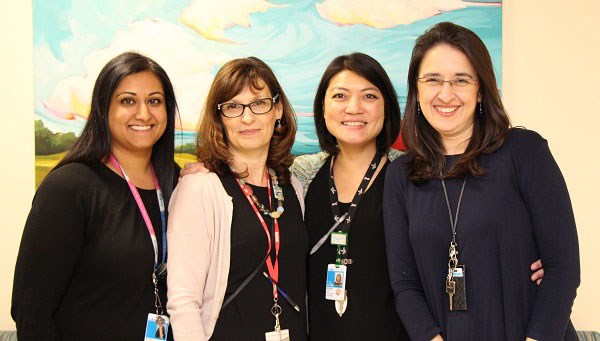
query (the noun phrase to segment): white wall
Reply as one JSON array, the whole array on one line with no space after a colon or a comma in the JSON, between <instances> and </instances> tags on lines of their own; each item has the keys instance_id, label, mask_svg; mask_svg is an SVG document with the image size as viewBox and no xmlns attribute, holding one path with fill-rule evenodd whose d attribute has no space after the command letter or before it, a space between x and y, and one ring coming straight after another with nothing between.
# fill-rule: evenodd
<instances>
[{"instance_id":1,"label":"white wall","mask_svg":"<svg viewBox=\"0 0 600 341\"><path fill-rule=\"evenodd\" d=\"M34 192L34 154L33 101L33 60L32 37L32 8L31 1L0 0L0 45L2 49L0 56L0 157L1 162L0 173L0 210L2 239L0 237L0 329L14 329L14 324L10 316L10 306L13 274L16 256L24 223Z\"/></svg>"},{"instance_id":2,"label":"white wall","mask_svg":"<svg viewBox=\"0 0 600 341\"><path fill-rule=\"evenodd\" d=\"M600 284L600 268L597 264L600 257L600 162L597 156L599 149L595 140L600 126L600 95L600 42L598 25L600 5L596 0L580 0L572 2L553 0L540 1L504 0L503 71L503 98L514 124L536 130L546 137L568 183L575 211L580 240L582 282L572 316L577 329L600 330L600 297L595 290ZM10 300L15 259L23 227L33 194L34 178L32 15L31 1L0 0L0 43L3 48L0 57L0 104L0 159L2 163L0 170L0 216L2 220L2 237L0 241L0 329L14 329L14 324L10 317Z\"/></svg>"},{"instance_id":3,"label":"white wall","mask_svg":"<svg viewBox=\"0 0 600 341\"><path fill-rule=\"evenodd\" d=\"M600 330L600 296L597 291L600 286L600 169L599 147L600 143L600 25L600 2L593 0L562 1L556 0L537 1L519 0L508 0L504 2L503 19L503 100L514 125L521 125L537 131L546 138L567 182L573 205L579 234L582 277L572 316L576 328L583 330Z\"/></svg>"}]
</instances>

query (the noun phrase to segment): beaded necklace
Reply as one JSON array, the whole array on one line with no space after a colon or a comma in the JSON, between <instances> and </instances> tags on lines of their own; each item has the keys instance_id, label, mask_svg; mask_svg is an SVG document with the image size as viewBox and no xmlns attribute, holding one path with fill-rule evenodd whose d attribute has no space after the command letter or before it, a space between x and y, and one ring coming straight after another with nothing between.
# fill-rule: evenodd
<instances>
[{"instance_id":1,"label":"beaded necklace","mask_svg":"<svg viewBox=\"0 0 600 341\"><path fill-rule=\"evenodd\" d=\"M272 219L277 219L283 214L284 210L283 204L284 200L283 192L281 188L278 184L278 179L274 170L268 168L267 175L267 184L269 188L272 181L273 187L274 196L278 201L277 209L274 211L270 211L266 206L259 202L258 198L254 194L252 188L246 183L244 179L237 179L237 180L245 195L249 197L257 208L265 215L269 215ZM271 180L269 182L269 174Z\"/></svg>"}]
</instances>

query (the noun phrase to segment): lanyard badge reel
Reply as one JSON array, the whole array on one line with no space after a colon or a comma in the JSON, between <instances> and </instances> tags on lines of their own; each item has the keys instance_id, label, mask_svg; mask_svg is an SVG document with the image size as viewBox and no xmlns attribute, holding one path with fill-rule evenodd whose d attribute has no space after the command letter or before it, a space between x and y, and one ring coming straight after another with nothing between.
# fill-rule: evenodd
<instances>
[{"instance_id":1,"label":"lanyard badge reel","mask_svg":"<svg viewBox=\"0 0 600 341\"><path fill-rule=\"evenodd\" d=\"M169 317L165 314L159 292L158 283L162 281L166 280L167 270L166 262L165 264L164 262L157 266L152 275L152 279L154 290L154 297L155 313L149 313L147 319L144 341L166 340L170 322Z\"/></svg>"},{"instance_id":2,"label":"lanyard badge reel","mask_svg":"<svg viewBox=\"0 0 600 341\"><path fill-rule=\"evenodd\" d=\"M445 283L446 292L449 298L449 307L450 311L462 311L467 310L466 283L466 270L464 265L459 265L458 258L458 246L456 240L456 228L461 204L466 183L466 178L464 179L459 197L455 216L453 218L446 186L442 174L440 174L451 225L452 231L452 240L450 243L449 251L448 272Z\"/></svg>"},{"instance_id":3,"label":"lanyard badge reel","mask_svg":"<svg viewBox=\"0 0 600 341\"><path fill-rule=\"evenodd\" d=\"M326 279L326 299L334 301L336 311L341 318L348 307L348 294L346 288L347 273L348 269L347 266L352 264L353 260L348 257L349 241L349 233L351 221L361 199L373 177L378 166L383 158L383 153L378 152L374 156L355 194L347 212L340 216L337 190L335 186L333 166L335 161L332 157L330 168L329 193L332 213L334 218L334 225L312 250L311 254L317 250L329 233L331 245L336 246L336 257L335 264L328 264Z\"/></svg>"},{"instance_id":4,"label":"lanyard badge reel","mask_svg":"<svg viewBox=\"0 0 600 341\"><path fill-rule=\"evenodd\" d=\"M158 260L158 244L154 228L138 190L131 181L114 155L110 154L109 159L114 168L120 171L126 181L131 192L141 213L152 241L154 252L154 270L152 274L152 279L154 290L155 313L149 313L147 318L146 327L144 338L145 341L166 340L170 321L167 315L165 315L159 295L158 282L166 278L166 255L167 251L166 246L166 218L164 201L161 189L153 167L151 169L153 180L156 190L159 205L162 229L162 239L163 251L161 264L157 266Z\"/></svg>"},{"instance_id":5,"label":"lanyard badge reel","mask_svg":"<svg viewBox=\"0 0 600 341\"><path fill-rule=\"evenodd\" d=\"M278 302L278 294L281 290L278 287L279 273L279 266L278 259L281 242L280 239L280 231L278 219L284 212L283 205L284 201L283 192L279 185L274 171L270 169L266 173L266 177L268 192L269 210L266 210L265 206L259 203L257 198L253 194L253 189L242 180L237 178L240 187L254 211L264 230L268 241L268 247L266 261L267 270L269 274L263 273L272 286L273 304L271 312L275 320L274 330L270 332L265 332L265 341L290 341L289 329L281 329L279 317L282 313L282 309ZM273 227L270 232L263 217L259 211L259 207L264 216L270 216L273 220ZM278 201L278 209L273 211L271 187L271 179L273 184L273 193ZM275 249L275 260L273 261L270 256L272 247Z\"/></svg>"}]
</instances>

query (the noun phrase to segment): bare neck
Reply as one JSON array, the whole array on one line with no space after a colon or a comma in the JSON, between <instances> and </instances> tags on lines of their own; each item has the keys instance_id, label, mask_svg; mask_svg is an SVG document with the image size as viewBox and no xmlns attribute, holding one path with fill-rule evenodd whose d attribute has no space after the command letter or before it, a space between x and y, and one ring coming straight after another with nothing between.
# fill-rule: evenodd
<instances>
[{"instance_id":1,"label":"bare neck","mask_svg":"<svg viewBox=\"0 0 600 341\"><path fill-rule=\"evenodd\" d=\"M349 146L340 144L339 149L340 151L336 157L335 163L336 169L340 169L343 171L347 171L360 170L367 167L367 166L372 160L376 152L376 144L374 143L367 146Z\"/></svg>"},{"instance_id":2,"label":"bare neck","mask_svg":"<svg viewBox=\"0 0 600 341\"><path fill-rule=\"evenodd\" d=\"M445 150L445 155L454 155L463 154L466 150L472 135L472 124L469 128L458 134L453 135L449 136L448 135L440 134L441 139Z\"/></svg>"},{"instance_id":3,"label":"bare neck","mask_svg":"<svg viewBox=\"0 0 600 341\"><path fill-rule=\"evenodd\" d=\"M145 153L135 153L125 152L113 147L112 152L127 175L135 186L144 189L153 189L155 188L151 170L151 152ZM115 168L108 160L104 162L109 168L121 176L121 170Z\"/></svg>"},{"instance_id":4,"label":"bare neck","mask_svg":"<svg viewBox=\"0 0 600 341\"><path fill-rule=\"evenodd\" d=\"M240 172L247 171L248 175L245 179L245 181L251 184L259 186L267 186L265 174L267 167L266 163L267 157L268 152L251 155L234 155L234 159L233 166L236 171Z\"/></svg>"},{"instance_id":5,"label":"bare neck","mask_svg":"<svg viewBox=\"0 0 600 341\"><path fill-rule=\"evenodd\" d=\"M336 157L334 167L335 180L335 185L338 192L338 200L342 202L350 202L358 189L369 166L376 152L376 147L374 143L372 146L363 146L359 148L350 148L340 145L340 152ZM378 166L366 189L368 189L380 172L385 162L381 162ZM383 160L386 160L385 155Z\"/></svg>"}]
</instances>

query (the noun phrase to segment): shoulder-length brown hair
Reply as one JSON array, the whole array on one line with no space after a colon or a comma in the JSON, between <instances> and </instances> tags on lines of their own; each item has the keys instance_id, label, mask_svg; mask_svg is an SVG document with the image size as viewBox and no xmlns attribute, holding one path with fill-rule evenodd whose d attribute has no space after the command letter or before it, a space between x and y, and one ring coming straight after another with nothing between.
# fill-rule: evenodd
<instances>
[{"instance_id":1,"label":"shoulder-length brown hair","mask_svg":"<svg viewBox=\"0 0 600 341\"><path fill-rule=\"evenodd\" d=\"M439 135L422 114L418 114L418 99L417 78L421 63L426 53L432 48L441 44L445 44L457 49L465 54L476 72L480 86L479 93L482 99L480 104L482 113L477 112L474 116L473 133L464 153L444 177L460 177L469 174L478 177L486 172L478 163L476 159L480 154L489 154L501 147L507 136L510 128L510 121L505 111L498 92L493 66L489 53L482 40L471 30L449 22L442 22L432 27L417 39L413 49L408 74L408 90L407 101L401 127L401 132L408 151L413 157L409 164L409 176L412 181L422 181L432 178L438 178L445 164L445 151Z\"/></svg>"},{"instance_id":2,"label":"shoulder-length brown hair","mask_svg":"<svg viewBox=\"0 0 600 341\"><path fill-rule=\"evenodd\" d=\"M231 60L221 67L214 79L203 109L201 122L197 134L197 149L196 156L203 161L208 169L220 175L231 174L239 178L247 176L247 170L237 173L230 170L233 158L229 150L228 141L220 112L216 106L233 98L247 87L257 90L262 90L261 81L267 86L272 96L279 94L277 101L274 105L282 105L281 127L275 129L271 139L266 163L268 167L274 170L278 177L278 181L283 184L288 184L290 180L289 168L293 162L291 151L297 129L296 116L288 99L270 67L261 60L255 57L250 57Z\"/></svg>"}]
</instances>

